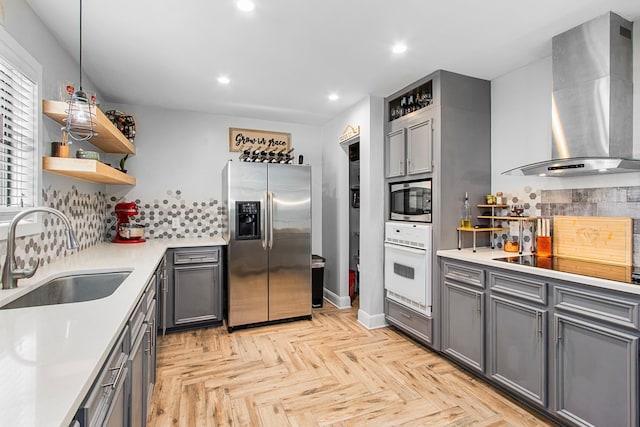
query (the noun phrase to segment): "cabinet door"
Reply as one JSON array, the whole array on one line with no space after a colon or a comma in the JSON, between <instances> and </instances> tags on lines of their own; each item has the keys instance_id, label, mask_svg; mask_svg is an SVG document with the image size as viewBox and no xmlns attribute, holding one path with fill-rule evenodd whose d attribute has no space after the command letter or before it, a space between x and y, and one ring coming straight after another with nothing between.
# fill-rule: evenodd
<instances>
[{"instance_id":1,"label":"cabinet door","mask_svg":"<svg viewBox=\"0 0 640 427\"><path fill-rule=\"evenodd\" d=\"M142 327L138 333L134 340L129 358L129 369L131 377L130 383L131 387L130 391L131 395L129 415L130 415L130 423L131 427L141 427L146 425L145 418L145 404L146 400L145 389L145 365L146 361L145 356L145 345L147 324L143 323Z\"/></svg>"},{"instance_id":2,"label":"cabinet door","mask_svg":"<svg viewBox=\"0 0 640 427\"><path fill-rule=\"evenodd\" d=\"M528 399L544 407L547 402L547 373L546 358L547 344L546 321L547 311L493 296L490 300L489 345L489 375L496 381Z\"/></svg>"},{"instance_id":3,"label":"cabinet door","mask_svg":"<svg viewBox=\"0 0 640 427\"><path fill-rule=\"evenodd\" d=\"M155 327L156 311L156 307L154 303L147 315L147 319L146 321L148 325L146 333L147 335L145 345L145 356L146 360L145 367L145 387L146 391L145 410L145 414L146 414L151 402L156 376L156 347L157 328Z\"/></svg>"},{"instance_id":4,"label":"cabinet door","mask_svg":"<svg viewBox=\"0 0 640 427\"><path fill-rule=\"evenodd\" d=\"M124 427L128 425L128 416L127 412L128 406L128 390L125 385L127 381L120 381L114 392L115 393L104 422L103 427ZM128 373L127 367L122 374L124 379Z\"/></svg>"},{"instance_id":5,"label":"cabinet door","mask_svg":"<svg viewBox=\"0 0 640 427\"><path fill-rule=\"evenodd\" d=\"M432 120L428 120L412 126L407 129L407 174L416 174L428 172L432 171Z\"/></svg>"},{"instance_id":6,"label":"cabinet door","mask_svg":"<svg viewBox=\"0 0 640 427\"><path fill-rule=\"evenodd\" d=\"M484 292L477 291L450 281L445 280L443 288L443 303L442 307L443 315L442 325L443 331L442 343L443 351L476 371L484 372L484 308Z\"/></svg>"},{"instance_id":7,"label":"cabinet door","mask_svg":"<svg viewBox=\"0 0 640 427\"><path fill-rule=\"evenodd\" d=\"M386 178L401 176L405 175L405 128L389 133L386 137Z\"/></svg>"},{"instance_id":8,"label":"cabinet door","mask_svg":"<svg viewBox=\"0 0 640 427\"><path fill-rule=\"evenodd\" d=\"M181 325L196 322L220 319L220 313L218 308L219 302L219 283L218 279L219 271L219 264L203 264L201 265L178 266L174 268L174 317L175 325Z\"/></svg>"},{"instance_id":9,"label":"cabinet door","mask_svg":"<svg viewBox=\"0 0 640 427\"><path fill-rule=\"evenodd\" d=\"M638 426L638 338L597 324L555 314L555 331L556 335L555 354L555 401L554 410L556 415L578 425L617 427Z\"/></svg>"}]
</instances>

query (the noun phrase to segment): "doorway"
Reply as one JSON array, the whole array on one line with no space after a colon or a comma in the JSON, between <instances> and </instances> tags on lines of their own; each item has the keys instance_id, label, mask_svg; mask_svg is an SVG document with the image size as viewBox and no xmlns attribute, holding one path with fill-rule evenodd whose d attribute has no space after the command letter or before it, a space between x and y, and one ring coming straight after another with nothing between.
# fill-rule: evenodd
<instances>
[{"instance_id":1,"label":"doorway","mask_svg":"<svg viewBox=\"0 0 640 427\"><path fill-rule=\"evenodd\" d=\"M360 161L359 138L348 146L349 160L349 190L350 197L349 212L349 295L351 299L351 303L354 307L358 305L359 285L360 249Z\"/></svg>"}]
</instances>

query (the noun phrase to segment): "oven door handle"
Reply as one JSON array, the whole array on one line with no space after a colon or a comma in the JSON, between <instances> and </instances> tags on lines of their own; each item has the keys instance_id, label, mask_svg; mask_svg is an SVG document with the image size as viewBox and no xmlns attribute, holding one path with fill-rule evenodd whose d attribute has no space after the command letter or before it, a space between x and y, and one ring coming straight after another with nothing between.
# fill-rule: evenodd
<instances>
[{"instance_id":1,"label":"oven door handle","mask_svg":"<svg viewBox=\"0 0 640 427\"><path fill-rule=\"evenodd\" d=\"M387 249L391 249L399 251L401 251L418 255L423 255L426 253L426 249L419 249L400 245L391 243L384 242L384 247Z\"/></svg>"}]
</instances>

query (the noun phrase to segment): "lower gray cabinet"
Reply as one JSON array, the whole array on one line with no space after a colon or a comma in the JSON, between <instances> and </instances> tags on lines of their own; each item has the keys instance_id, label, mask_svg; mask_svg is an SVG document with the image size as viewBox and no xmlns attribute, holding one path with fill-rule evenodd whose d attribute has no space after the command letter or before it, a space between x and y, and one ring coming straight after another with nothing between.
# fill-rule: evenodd
<instances>
[{"instance_id":1,"label":"lower gray cabinet","mask_svg":"<svg viewBox=\"0 0 640 427\"><path fill-rule=\"evenodd\" d=\"M442 296L442 351L473 369L480 372L484 372L485 364L484 356L485 348L484 303L484 291L476 289L445 279L443 283Z\"/></svg>"},{"instance_id":2,"label":"lower gray cabinet","mask_svg":"<svg viewBox=\"0 0 640 427\"><path fill-rule=\"evenodd\" d=\"M432 344L432 319L386 297L385 302L385 319L391 324L420 341L426 344Z\"/></svg>"},{"instance_id":3,"label":"lower gray cabinet","mask_svg":"<svg viewBox=\"0 0 640 427\"><path fill-rule=\"evenodd\" d=\"M638 426L638 337L598 324L562 315L556 314L554 318L555 334L554 411L555 415L577 425L586 426L627 427Z\"/></svg>"},{"instance_id":4,"label":"lower gray cabinet","mask_svg":"<svg viewBox=\"0 0 640 427\"><path fill-rule=\"evenodd\" d=\"M130 408L130 423L131 427L138 427L146 425L145 414L145 405L146 400L145 391L145 339L148 326L143 323L142 327L138 330L136 335L132 337L132 346L129 358L131 395Z\"/></svg>"},{"instance_id":5,"label":"lower gray cabinet","mask_svg":"<svg viewBox=\"0 0 640 427\"><path fill-rule=\"evenodd\" d=\"M201 248L186 248L169 250L169 281L166 328L189 327L204 324L221 323L223 318L222 307L222 249L218 247L205 247Z\"/></svg>"},{"instance_id":6,"label":"lower gray cabinet","mask_svg":"<svg viewBox=\"0 0 640 427\"><path fill-rule=\"evenodd\" d=\"M536 307L492 295L490 299L489 344L489 361L488 374L492 379L536 404L545 407L547 402L547 311Z\"/></svg>"}]
</instances>

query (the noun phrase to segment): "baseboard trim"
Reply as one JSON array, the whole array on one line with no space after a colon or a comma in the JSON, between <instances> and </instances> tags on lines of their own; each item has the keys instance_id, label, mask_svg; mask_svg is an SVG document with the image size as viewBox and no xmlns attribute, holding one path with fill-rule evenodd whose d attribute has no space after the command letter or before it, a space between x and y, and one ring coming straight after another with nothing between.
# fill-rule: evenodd
<instances>
[{"instance_id":1,"label":"baseboard trim","mask_svg":"<svg viewBox=\"0 0 640 427\"><path fill-rule=\"evenodd\" d=\"M349 296L340 296L330 291L325 288L323 292L324 299L336 307L340 309L351 308L351 300Z\"/></svg>"},{"instance_id":2,"label":"baseboard trim","mask_svg":"<svg viewBox=\"0 0 640 427\"><path fill-rule=\"evenodd\" d=\"M358 322L364 326L369 330L374 329L382 328L388 326L385 317L384 313L374 315L370 315L362 310L358 310Z\"/></svg>"}]
</instances>

